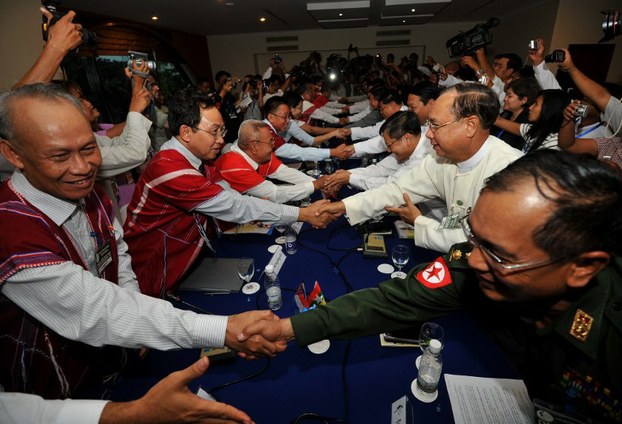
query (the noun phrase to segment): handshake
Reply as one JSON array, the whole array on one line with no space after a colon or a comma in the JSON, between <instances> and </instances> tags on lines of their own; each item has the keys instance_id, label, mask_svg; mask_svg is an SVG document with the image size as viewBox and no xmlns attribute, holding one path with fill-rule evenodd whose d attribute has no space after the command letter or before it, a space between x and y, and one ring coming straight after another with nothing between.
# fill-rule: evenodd
<instances>
[{"instance_id":1,"label":"handshake","mask_svg":"<svg viewBox=\"0 0 622 424\"><path fill-rule=\"evenodd\" d=\"M333 208L331 208L331 202L326 199L319 200L306 207L300 209L298 221L307 222L315 228L325 228L328 224L341 216L344 212L333 212Z\"/></svg>"},{"instance_id":2,"label":"handshake","mask_svg":"<svg viewBox=\"0 0 622 424\"><path fill-rule=\"evenodd\" d=\"M229 317L227 325L225 345L238 352L239 356L250 359L262 356L272 357L286 349L287 343L294 338L294 333L289 318L281 319L269 310L262 311L250 311L235 315Z\"/></svg>"}]
</instances>

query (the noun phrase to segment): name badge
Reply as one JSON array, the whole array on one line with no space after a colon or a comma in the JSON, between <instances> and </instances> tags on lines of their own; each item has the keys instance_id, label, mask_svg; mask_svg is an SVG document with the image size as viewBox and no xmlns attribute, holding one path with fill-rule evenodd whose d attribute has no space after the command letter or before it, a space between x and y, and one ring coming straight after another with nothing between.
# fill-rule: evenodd
<instances>
[{"instance_id":1,"label":"name badge","mask_svg":"<svg viewBox=\"0 0 622 424\"><path fill-rule=\"evenodd\" d=\"M99 275L101 276L106 267L112 263L112 255L110 242L106 242L95 254L96 265Z\"/></svg>"}]
</instances>

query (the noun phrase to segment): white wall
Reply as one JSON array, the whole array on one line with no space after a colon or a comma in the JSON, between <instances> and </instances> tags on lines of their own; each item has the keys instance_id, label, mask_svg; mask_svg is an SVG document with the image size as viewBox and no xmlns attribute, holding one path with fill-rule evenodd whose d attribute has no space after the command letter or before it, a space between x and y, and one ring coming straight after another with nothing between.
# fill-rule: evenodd
<instances>
[{"instance_id":1,"label":"white wall","mask_svg":"<svg viewBox=\"0 0 622 424\"><path fill-rule=\"evenodd\" d=\"M546 47L550 45L554 30L559 0L549 0L534 7L526 8L507 16L500 17L500 25L494 29L493 42L493 48L488 50L491 55L502 53L516 53L525 60L527 57L528 41L537 38L543 38Z\"/></svg>"},{"instance_id":2,"label":"white wall","mask_svg":"<svg viewBox=\"0 0 622 424\"><path fill-rule=\"evenodd\" d=\"M28 0L10 1L2 0L0 4L0 42L0 61L2 68L0 79L0 91L9 90L31 66L40 53L44 44L41 35L40 27L41 21L41 14L38 9L41 5L40 0Z\"/></svg>"},{"instance_id":3,"label":"white wall","mask_svg":"<svg viewBox=\"0 0 622 424\"><path fill-rule=\"evenodd\" d=\"M460 31L468 30L474 26L475 22L459 23L401 27L375 27L337 30L314 30L213 36L209 36L208 40L212 69L216 72L223 69L237 75L243 75L249 73L263 72L267 68L267 63L261 63L255 66L255 55L262 58L273 56L267 53L266 37L285 36L298 36L298 47L300 51L308 51L339 52L343 54L350 43L358 47L361 54L367 51L381 53L386 59L386 53L394 51L396 55L397 62L401 56L400 51L425 51L425 55L430 55L443 64L449 60L445 46L445 42ZM385 48L376 47L376 40L384 40L388 37L376 37L376 30L411 29L410 40L410 46L418 46L411 49L405 46ZM289 55L293 59L289 61L287 53L280 53L289 67L298 63L298 55ZM420 64L424 58L420 56ZM325 59L328 54L323 54Z\"/></svg>"},{"instance_id":4,"label":"white wall","mask_svg":"<svg viewBox=\"0 0 622 424\"><path fill-rule=\"evenodd\" d=\"M449 59L445 46L445 42L460 31L471 29L478 22L462 22L447 24L430 24L421 26L399 27L377 27L337 30L323 30L244 34L207 37L213 71L224 69L237 75L264 71L268 64L262 62L256 66L255 56L262 60L273 55L267 52L266 37L293 35L298 36L298 49L305 52L315 50L325 53L335 52L343 53L350 42L359 48L383 53L382 48L375 48L377 30L411 28L410 45L424 50L426 55L431 55L438 61L445 64ZM528 39L543 38L548 48L566 47L570 44L589 44L598 42L602 36L601 24L602 20L601 10L610 9L622 11L622 2L618 0L544 0L538 6L524 9L507 16L498 16L501 22L493 31L493 46L488 50L489 54L508 52L513 52L526 59ZM617 45L607 79L611 82L622 83L622 35L608 42ZM292 60L287 61L288 53L281 53L289 67L296 64L300 55L290 54ZM396 61L401 56L396 54Z\"/></svg>"}]
</instances>

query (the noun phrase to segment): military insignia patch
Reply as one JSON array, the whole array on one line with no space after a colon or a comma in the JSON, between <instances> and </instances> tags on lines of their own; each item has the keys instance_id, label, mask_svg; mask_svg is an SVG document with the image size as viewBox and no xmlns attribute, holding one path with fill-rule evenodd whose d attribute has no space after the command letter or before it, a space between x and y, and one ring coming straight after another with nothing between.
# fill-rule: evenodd
<instances>
[{"instance_id":1,"label":"military insignia patch","mask_svg":"<svg viewBox=\"0 0 622 424\"><path fill-rule=\"evenodd\" d=\"M570 331L571 335L582 342L586 341L592 326L594 319L584 311L580 309L577 309Z\"/></svg>"},{"instance_id":2,"label":"military insignia patch","mask_svg":"<svg viewBox=\"0 0 622 424\"><path fill-rule=\"evenodd\" d=\"M450 262L453 261L460 260L462 257L462 251L459 249L453 249L450 253Z\"/></svg>"},{"instance_id":3,"label":"military insignia patch","mask_svg":"<svg viewBox=\"0 0 622 424\"><path fill-rule=\"evenodd\" d=\"M452 283L451 276L449 269L443 257L440 257L433 262L426 268L418 273L416 279L425 286L432 289L443 287Z\"/></svg>"}]
</instances>

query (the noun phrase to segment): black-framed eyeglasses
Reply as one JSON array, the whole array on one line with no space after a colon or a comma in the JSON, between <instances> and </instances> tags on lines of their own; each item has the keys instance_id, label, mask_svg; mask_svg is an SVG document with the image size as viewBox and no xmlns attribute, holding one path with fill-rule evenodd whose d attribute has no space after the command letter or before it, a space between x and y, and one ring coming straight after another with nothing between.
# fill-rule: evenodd
<instances>
[{"instance_id":1,"label":"black-framed eyeglasses","mask_svg":"<svg viewBox=\"0 0 622 424\"><path fill-rule=\"evenodd\" d=\"M216 138L223 138L227 135L227 130L224 126L219 128L215 128L211 130L207 130L199 127L190 127L192 128L206 133L211 135Z\"/></svg>"},{"instance_id":2,"label":"black-framed eyeglasses","mask_svg":"<svg viewBox=\"0 0 622 424\"><path fill-rule=\"evenodd\" d=\"M489 249L478 237L473 234L467 216L461 219L460 223L469 243L472 247L480 249L490 266L499 272L507 274L529 270L553 264L561 261L561 259L554 260L550 259L537 261L531 261L522 263L518 263L507 260L500 257Z\"/></svg>"},{"instance_id":3,"label":"black-framed eyeglasses","mask_svg":"<svg viewBox=\"0 0 622 424\"><path fill-rule=\"evenodd\" d=\"M390 148L392 146L396 143L402 140L406 134L405 134L400 137L391 141L390 141L386 138L385 137L385 142L386 146Z\"/></svg>"},{"instance_id":4,"label":"black-framed eyeglasses","mask_svg":"<svg viewBox=\"0 0 622 424\"><path fill-rule=\"evenodd\" d=\"M433 132L435 132L444 127L460 121L465 118L458 118L458 119L448 122L441 124L437 124L429 120L430 119L426 120L424 124Z\"/></svg>"},{"instance_id":5,"label":"black-framed eyeglasses","mask_svg":"<svg viewBox=\"0 0 622 424\"><path fill-rule=\"evenodd\" d=\"M286 121L291 119L289 115L283 116L279 115L275 113L270 113L273 115L285 120Z\"/></svg>"}]
</instances>

